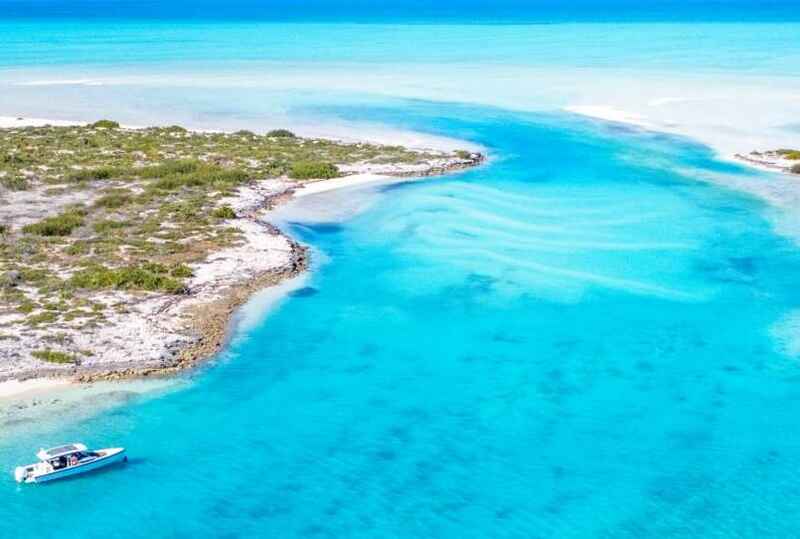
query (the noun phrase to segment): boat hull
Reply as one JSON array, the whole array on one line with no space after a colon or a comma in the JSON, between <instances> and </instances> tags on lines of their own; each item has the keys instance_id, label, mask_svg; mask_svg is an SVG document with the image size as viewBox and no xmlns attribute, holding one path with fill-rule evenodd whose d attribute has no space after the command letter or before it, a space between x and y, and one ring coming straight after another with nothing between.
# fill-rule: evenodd
<instances>
[{"instance_id":1,"label":"boat hull","mask_svg":"<svg viewBox=\"0 0 800 539\"><path fill-rule=\"evenodd\" d=\"M27 478L20 476L19 471L15 475L18 481L28 483L41 483L65 478L93 471L102 468L127 460L126 452L124 448L108 448L99 450L96 453L103 453L104 455L89 462L53 471L48 473L28 476Z\"/></svg>"}]
</instances>

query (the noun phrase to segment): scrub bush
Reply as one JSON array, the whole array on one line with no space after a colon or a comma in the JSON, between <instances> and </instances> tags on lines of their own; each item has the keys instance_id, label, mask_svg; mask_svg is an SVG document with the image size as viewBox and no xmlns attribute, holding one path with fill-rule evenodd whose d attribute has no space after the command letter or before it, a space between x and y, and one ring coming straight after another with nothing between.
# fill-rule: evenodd
<instances>
[{"instance_id":1,"label":"scrub bush","mask_svg":"<svg viewBox=\"0 0 800 539\"><path fill-rule=\"evenodd\" d=\"M267 137L282 138L296 138L296 135L292 132L288 130L284 129L277 129L269 131L266 135Z\"/></svg>"},{"instance_id":2,"label":"scrub bush","mask_svg":"<svg viewBox=\"0 0 800 539\"><path fill-rule=\"evenodd\" d=\"M46 218L36 223L30 224L23 227L23 232L36 235L43 236L59 237L68 236L77 228L83 225L84 221L85 212L77 209L68 211L56 216Z\"/></svg>"},{"instance_id":3,"label":"scrub bush","mask_svg":"<svg viewBox=\"0 0 800 539\"><path fill-rule=\"evenodd\" d=\"M229 205L225 205L215 209L213 212L213 216L220 219L235 219L237 216L234 210Z\"/></svg>"},{"instance_id":4,"label":"scrub bush","mask_svg":"<svg viewBox=\"0 0 800 539\"><path fill-rule=\"evenodd\" d=\"M334 178L339 176L339 171L337 167L331 163L306 161L300 161L292 164L290 169L289 176L294 179L325 179Z\"/></svg>"},{"instance_id":5,"label":"scrub bush","mask_svg":"<svg viewBox=\"0 0 800 539\"><path fill-rule=\"evenodd\" d=\"M90 127L95 128L115 129L120 127L120 124L118 122L106 119L102 119L90 125Z\"/></svg>"},{"instance_id":6,"label":"scrub bush","mask_svg":"<svg viewBox=\"0 0 800 539\"><path fill-rule=\"evenodd\" d=\"M77 363L77 359L75 355L57 351L47 349L43 350L32 351L32 355L36 358L46 362L60 364L72 364Z\"/></svg>"}]
</instances>

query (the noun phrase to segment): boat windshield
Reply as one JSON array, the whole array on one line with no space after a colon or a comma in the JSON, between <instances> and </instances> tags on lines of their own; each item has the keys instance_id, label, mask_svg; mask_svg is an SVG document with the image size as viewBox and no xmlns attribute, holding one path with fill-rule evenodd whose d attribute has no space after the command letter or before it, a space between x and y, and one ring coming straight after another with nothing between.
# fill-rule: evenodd
<instances>
[{"instance_id":1,"label":"boat windshield","mask_svg":"<svg viewBox=\"0 0 800 539\"><path fill-rule=\"evenodd\" d=\"M93 452L78 451L73 453L52 459L49 462L55 470L77 465L88 458L94 458L98 455Z\"/></svg>"}]
</instances>

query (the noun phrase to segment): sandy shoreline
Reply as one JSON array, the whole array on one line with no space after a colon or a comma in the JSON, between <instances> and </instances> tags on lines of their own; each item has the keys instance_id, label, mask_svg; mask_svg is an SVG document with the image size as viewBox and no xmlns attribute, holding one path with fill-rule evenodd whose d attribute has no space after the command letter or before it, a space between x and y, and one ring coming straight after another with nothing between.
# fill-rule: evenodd
<instances>
[{"instance_id":1,"label":"sandy shoreline","mask_svg":"<svg viewBox=\"0 0 800 539\"><path fill-rule=\"evenodd\" d=\"M87 348L102 346L104 358L89 357L79 365L43 365L24 359L24 351L34 349L41 335L28 331L6 346L6 352L16 359L0 368L0 401L58 388L74 382L88 383L101 381L168 376L197 365L219 352L230 336L230 323L239 307L260 291L277 285L303 273L308 267L307 249L270 223L270 211L286 201L331 191L393 181L406 177L437 175L477 165L483 161L482 154L472 154L470 159L433 159L422 165L369 165L340 167L345 176L327 180L300 183L283 178L258 180L242 188L226 202L236 211L238 218L230 221L229 225L239 229L245 240L242 244L213 253L204 261L193 265L194 275L188 282L189 294L179 297L158 295L139 298L127 297L123 292L110 292L114 299L131 303L129 312L111 320L109 325L78 344ZM40 119L0 118L0 127L58 125L63 123ZM85 125L77 122L63 122L64 125Z\"/></svg>"},{"instance_id":2,"label":"sandy shoreline","mask_svg":"<svg viewBox=\"0 0 800 539\"><path fill-rule=\"evenodd\" d=\"M25 396L30 393L62 387L71 383L70 380L63 378L33 378L21 381L14 379L0 382L0 400L15 397Z\"/></svg>"},{"instance_id":3,"label":"sandy shoreline","mask_svg":"<svg viewBox=\"0 0 800 539\"><path fill-rule=\"evenodd\" d=\"M147 362L128 360L111 364L85 365L80 368L50 368L34 367L14 373L0 371L0 400L63 386L72 382L89 382L169 375L194 366L218 352L225 344L230 334L230 322L236 310L257 292L277 285L304 272L308 264L306 249L269 223L269 211L287 200L307 197L336 190L361 187L398 180L398 178L441 174L475 165L485 159L480 154L478 162L416 165L376 165L342 168L343 177L300 184L283 179L258 181L254 186L243 188L230 204L245 218L234 224L244 233L247 241L244 246L211 255L208 261L195 267L196 275L191 281L192 297L178 299L166 298L137 305L149 323L135 329L134 334L146 340L147 346L139 350L142 355L160 355L160 360ZM571 113L604 121L620 123L651 131L670 132L640 116L609 106L573 106L563 109ZM79 122L0 116L0 128L51 125L85 125ZM722 158L762 170L780 171L732 154L719 154ZM135 353L126 357L141 357ZM117 343L121 351L126 347Z\"/></svg>"},{"instance_id":4,"label":"sandy shoreline","mask_svg":"<svg viewBox=\"0 0 800 539\"><path fill-rule=\"evenodd\" d=\"M681 130L673 126L658 124L642 115L605 105L565 106L565 111L589 118L628 125L650 131L688 136L681 132ZM753 158L750 152L758 150L758 148L749 148L736 151L726 151L703 140L699 141L713 148L719 159L762 171L781 174L791 174L788 161L775 161Z\"/></svg>"},{"instance_id":5,"label":"sandy shoreline","mask_svg":"<svg viewBox=\"0 0 800 539\"><path fill-rule=\"evenodd\" d=\"M596 106L588 105L586 106L569 106L564 108L565 111L575 114L601 120L613 122L622 123L653 130L657 130L657 126L638 114L631 113L609 106Z\"/></svg>"}]
</instances>

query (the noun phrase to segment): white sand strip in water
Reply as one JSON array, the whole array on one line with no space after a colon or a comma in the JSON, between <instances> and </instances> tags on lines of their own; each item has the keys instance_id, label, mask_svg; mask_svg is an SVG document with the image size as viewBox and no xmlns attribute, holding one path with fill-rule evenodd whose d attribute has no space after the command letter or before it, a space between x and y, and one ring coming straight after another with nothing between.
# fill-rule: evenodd
<instances>
[{"instance_id":1,"label":"white sand strip in water","mask_svg":"<svg viewBox=\"0 0 800 539\"><path fill-rule=\"evenodd\" d=\"M4 382L0 382L0 399L5 398L16 397L29 392L52 389L53 388L66 385L70 383L67 379L40 378L35 378L22 381L16 380L9 380Z\"/></svg>"}]
</instances>

